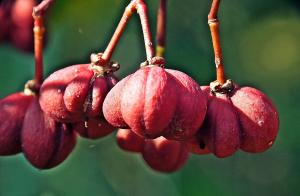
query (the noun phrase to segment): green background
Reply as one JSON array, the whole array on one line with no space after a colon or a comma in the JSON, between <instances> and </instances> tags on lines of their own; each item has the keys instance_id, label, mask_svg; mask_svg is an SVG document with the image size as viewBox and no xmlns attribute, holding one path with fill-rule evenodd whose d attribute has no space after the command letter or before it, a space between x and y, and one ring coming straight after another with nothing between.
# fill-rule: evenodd
<instances>
[{"instance_id":1,"label":"green background","mask_svg":"<svg viewBox=\"0 0 300 196\"><path fill-rule=\"evenodd\" d=\"M244 0L222 1L220 14L221 24L221 36L227 75L241 85L250 85L260 89L270 97L278 108L280 116L280 130L274 146L263 154L248 154L240 151L230 158L218 159L211 155L201 156L191 155L185 167L174 174L161 174L148 168L139 155L124 152L117 147L114 134L102 139L91 141L79 138L76 148L67 160L56 168L45 171L36 170L26 161L22 154L16 156L0 158L0 196L70 196L119 195L124 196L141 195L146 196L161 195L184 196L203 195L250 195L269 195L276 196L300 194L300 147L299 143L300 129L300 76L300 4L298 0L266 0L262 1ZM103 51L128 1L120 0L75 0L69 1L58 0L48 17L48 43L45 53L46 74L63 67L73 64L89 62L89 56L92 52ZM207 16L210 0L193 1L169 0L167 51L166 56L168 67L186 72L202 85L206 85L215 78L213 56L210 36L207 24ZM11 93L22 90L24 82L33 77L33 54L24 54L12 47L7 43L0 43L0 96L3 97ZM131 21L113 57L123 65L117 74L121 78L137 69L140 62L144 61L145 57L142 35L137 14ZM148 1L152 32L155 32L156 11L158 0Z\"/></svg>"}]
</instances>

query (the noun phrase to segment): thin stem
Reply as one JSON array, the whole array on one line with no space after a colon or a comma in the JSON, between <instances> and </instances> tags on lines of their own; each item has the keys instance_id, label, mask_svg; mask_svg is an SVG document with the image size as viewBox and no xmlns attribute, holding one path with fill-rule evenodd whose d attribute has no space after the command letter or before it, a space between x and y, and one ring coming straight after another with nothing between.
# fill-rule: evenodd
<instances>
[{"instance_id":1,"label":"thin stem","mask_svg":"<svg viewBox=\"0 0 300 196\"><path fill-rule=\"evenodd\" d=\"M43 18L45 13L53 2L55 0L43 0L41 3L33 8L34 28L33 27L34 37L34 46L35 66L35 81L37 86L39 86L43 81L43 38L45 30L45 28L43 22Z\"/></svg>"},{"instance_id":2,"label":"thin stem","mask_svg":"<svg viewBox=\"0 0 300 196\"><path fill-rule=\"evenodd\" d=\"M166 22L167 6L167 0L160 0L159 3L159 7L157 17L156 42L157 42L156 49L156 56L163 57L165 52L166 38Z\"/></svg>"},{"instance_id":3,"label":"thin stem","mask_svg":"<svg viewBox=\"0 0 300 196\"><path fill-rule=\"evenodd\" d=\"M106 65L110 60L118 42L120 38L124 31L129 19L136 10L139 13L142 27L143 31L145 46L146 50L147 60L150 61L154 56L154 51L152 45L151 39L151 35L150 31L146 5L143 0L132 0L126 8L120 21L107 47L101 57L101 62L100 60L99 65Z\"/></svg>"},{"instance_id":4,"label":"thin stem","mask_svg":"<svg viewBox=\"0 0 300 196\"><path fill-rule=\"evenodd\" d=\"M147 11L147 7L144 1L145 0L137 0L136 7L138 13L140 17L142 29L143 31L145 47L146 51L147 59L150 63L152 59L154 57L154 53L153 44L151 40L151 35L149 21Z\"/></svg>"},{"instance_id":5,"label":"thin stem","mask_svg":"<svg viewBox=\"0 0 300 196\"><path fill-rule=\"evenodd\" d=\"M222 52L220 40L219 29L218 13L220 2L220 0L213 0L212 4L211 9L208 16L208 23L210 28L212 39L215 57L216 70L217 80L220 84L224 84L226 81L226 77L224 71L224 66Z\"/></svg>"},{"instance_id":6,"label":"thin stem","mask_svg":"<svg viewBox=\"0 0 300 196\"><path fill-rule=\"evenodd\" d=\"M127 6L119 23L110 41L101 58L103 62L102 63L103 65L107 64L110 60L115 49L121 37L130 18L134 12L135 10L135 2L133 1L131 1L128 6Z\"/></svg>"},{"instance_id":7,"label":"thin stem","mask_svg":"<svg viewBox=\"0 0 300 196\"><path fill-rule=\"evenodd\" d=\"M43 37L45 30L43 23L43 17L41 16L34 16L34 29L33 27L34 35L34 48L35 66L35 80L37 84L38 85L40 85L42 83L43 79Z\"/></svg>"}]
</instances>

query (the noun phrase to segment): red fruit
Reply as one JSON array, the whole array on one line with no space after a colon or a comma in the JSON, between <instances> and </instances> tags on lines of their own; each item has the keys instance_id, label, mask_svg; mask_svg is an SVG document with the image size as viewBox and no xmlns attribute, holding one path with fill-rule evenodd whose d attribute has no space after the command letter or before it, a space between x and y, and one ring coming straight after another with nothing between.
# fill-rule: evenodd
<instances>
[{"instance_id":1,"label":"red fruit","mask_svg":"<svg viewBox=\"0 0 300 196\"><path fill-rule=\"evenodd\" d=\"M12 24L13 22L16 27L23 27L27 28L29 27L33 27L33 16L32 18L33 7L34 7L36 3L35 0L16 0L11 9L11 16Z\"/></svg>"},{"instance_id":2,"label":"red fruit","mask_svg":"<svg viewBox=\"0 0 300 196\"><path fill-rule=\"evenodd\" d=\"M113 128L110 126L103 120L102 107L104 99L109 90L117 83L117 80L113 74L99 71L100 67L90 64L85 64L81 65L76 65L65 68L55 72L46 79L41 87L40 94L40 103L44 112L56 120L62 122L76 122L78 126L77 129L82 136L87 137L91 137L92 139L103 136L113 131ZM88 129L84 128L85 122L87 120ZM103 130L99 130L99 128L103 128Z\"/></svg>"},{"instance_id":3,"label":"red fruit","mask_svg":"<svg viewBox=\"0 0 300 196\"><path fill-rule=\"evenodd\" d=\"M241 128L241 144L240 148L247 152L262 152L266 150L271 147L275 140L278 132L279 124L279 120L278 113L275 107L272 103L270 99L260 91L256 89L249 87L243 87L238 89L232 94L231 99L234 107L237 112L239 117L239 121Z\"/></svg>"},{"instance_id":4,"label":"red fruit","mask_svg":"<svg viewBox=\"0 0 300 196\"><path fill-rule=\"evenodd\" d=\"M198 139L195 135L195 137L189 140L184 142L185 145L187 149L190 153L202 155L211 153L205 144L203 139Z\"/></svg>"},{"instance_id":5,"label":"red fruit","mask_svg":"<svg viewBox=\"0 0 300 196\"><path fill-rule=\"evenodd\" d=\"M24 120L22 132L22 149L25 156L30 163L34 166L40 169L47 169L52 168L63 162L68 156L71 152L75 146L76 142L76 134L72 129L72 125L58 122L42 112L37 97L35 97L29 107L26 113Z\"/></svg>"},{"instance_id":6,"label":"red fruit","mask_svg":"<svg viewBox=\"0 0 300 196\"><path fill-rule=\"evenodd\" d=\"M90 118L86 121L81 121L75 124L74 126L74 130L81 136L85 138L93 139L97 139L105 136L113 132L115 128L108 123L105 119L100 119Z\"/></svg>"},{"instance_id":7,"label":"red fruit","mask_svg":"<svg viewBox=\"0 0 300 196\"><path fill-rule=\"evenodd\" d=\"M124 87L128 79L129 79L131 75L129 75L116 84L108 93L104 101L103 106L103 113L105 118L109 123L115 127L122 128L124 129L129 128L125 121L123 119L121 111L121 96L123 92Z\"/></svg>"},{"instance_id":8,"label":"red fruit","mask_svg":"<svg viewBox=\"0 0 300 196\"><path fill-rule=\"evenodd\" d=\"M91 64L83 64L81 65L75 65L57 71L52 74L46 79L41 87L40 93L41 91L40 103L44 112L60 122L77 122L86 117L96 117L101 116L102 106L104 98L107 93L117 82L116 78L112 75L97 75Z\"/></svg>"},{"instance_id":9,"label":"red fruit","mask_svg":"<svg viewBox=\"0 0 300 196\"><path fill-rule=\"evenodd\" d=\"M30 52L33 51L33 46L34 48L33 41L33 37L32 28L29 28L22 27L18 28L12 28L14 29L10 31L10 39L15 47L21 50L26 52Z\"/></svg>"},{"instance_id":10,"label":"red fruit","mask_svg":"<svg viewBox=\"0 0 300 196\"><path fill-rule=\"evenodd\" d=\"M210 151L214 153L219 158L231 156L238 148L240 144L240 131L239 124L237 120L237 116L236 111L233 110L230 100L225 94L218 94L211 96L208 102L208 109L205 121L203 126L200 131L205 143Z\"/></svg>"},{"instance_id":11,"label":"red fruit","mask_svg":"<svg viewBox=\"0 0 300 196\"><path fill-rule=\"evenodd\" d=\"M192 137L201 125L203 121L206 109L206 100L197 84L189 77L183 73L176 71L166 70L158 66L154 65L141 68L129 77L119 82L122 83L113 88L108 94L104 102L103 111L104 115L108 121L114 125L118 125L125 126L126 124L137 134L149 138L156 138L163 135L181 140ZM192 111L193 107L194 113Z\"/></svg>"},{"instance_id":12,"label":"red fruit","mask_svg":"<svg viewBox=\"0 0 300 196\"><path fill-rule=\"evenodd\" d=\"M129 78L124 86L123 92L121 96L121 112L124 120L132 130L138 134L143 135L149 138L155 138L164 134L167 127L171 122L175 114L177 104L176 87L176 83L173 77L168 74L163 68L156 66L154 67L146 67L141 69L136 72Z\"/></svg>"},{"instance_id":13,"label":"red fruit","mask_svg":"<svg viewBox=\"0 0 300 196\"><path fill-rule=\"evenodd\" d=\"M129 129L119 129L116 136L117 143L120 148L126 151L133 152L142 152L144 148L145 143L145 139L139 136L133 132Z\"/></svg>"},{"instance_id":14,"label":"red fruit","mask_svg":"<svg viewBox=\"0 0 300 196\"><path fill-rule=\"evenodd\" d=\"M33 97L32 95L27 95L23 93L19 92L20 93L15 93L6 97L0 101L0 155L12 155L21 152L21 144L20 139L21 131L25 114L27 109L31 102Z\"/></svg>"},{"instance_id":15,"label":"red fruit","mask_svg":"<svg viewBox=\"0 0 300 196\"><path fill-rule=\"evenodd\" d=\"M252 153L262 152L268 149L273 143L277 135L279 124L278 114L275 108L271 102L262 92L250 87L243 87L241 88L236 86L232 92L228 92L224 94L217 92L211 94L209 87L202 87L209 98L207 115L203 126L198 133L210 151L220 158L230 156L239 148L247 152L254 152Z\"/></svg>"},{"instance_id":16,"label":"red fruit","mask_svg":"<svg viewBox=\"0 0 300 196\"><path fill-rule=\"evenodd\" d=\"M170 173L180 169L183 166L186 161L188 157L188 152L183 143L176 141L168 140L163 137L159 137L159 138L152 140L146 140L144 150L142 154L145 161L152 169L162 172Z\"/></svg>"},{"instance_id":17,"label":"red fruit","mask_svg":"<svg viewBox=\"0 0 300 196\"><path fill-rule=\"evenodd\" d=\"M9 29L9 17L6 9L3 5L3 8L0 4L0 41L4 40L6 37L8 33Z\"/></svg>"},{"instance_id":18,"label":"red fruit","mask_svg":"<svg viewBox=\"0 0 300 196\"><path fill-rule=\"evenodd\" d=\"M177 82L178 86L177 91L178 101L175 114L172 120L167 129L165 137L172 139L179 140L185 140L195 135L199 127L200 127L204 120L207 108L206 102L207 102L205 95L201 92L200 87L194 80L187 75L179 71L167 69L167 72L173 76Z\"/></svg>"},{"instance_id":19,"label":"red fruit","mask_svg":"<svg viewBox=\"0 0 300 196\"><path fill-rule=\"evenodd\" d=\"M16 0L11 9L11 22L12 24L10 30L10 37L13 44L18 48L24 51L33 51L33 35L32 31L33 27L33 23L32 10L36 3L35 0Z\"/></svg>"}]
</instances>

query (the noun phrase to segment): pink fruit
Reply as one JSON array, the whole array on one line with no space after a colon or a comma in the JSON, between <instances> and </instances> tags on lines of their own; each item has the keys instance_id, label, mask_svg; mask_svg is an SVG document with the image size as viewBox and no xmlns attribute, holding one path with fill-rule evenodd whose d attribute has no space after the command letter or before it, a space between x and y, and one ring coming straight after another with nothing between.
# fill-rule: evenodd
<instances>
[{"instance_id":1,"label":"pink fruit","mask_svg":"<svg viewBox=\"0 0 300 196\"><path fill-rule=\"evenodd\" d=\"M98 134L99 138L102 134L113 130L110 125L101 126L107 130L100 131L98 125L104 125L102 110L102 107L104 99L109 90L117 83L117 80L113 74L104 72L99 72L95 66L90 64L83 64L81 65L76 65L65 68L55 72L46 79L41 87L40 103L43 111L48 115L60 122L73 122L81 124L79 126L83 127L85 121L92 122L87 132L91 134L94 140ZM99 122L94 122L97 118ZM98 130L91 130L95 128ZM87 131L83 131L82 133Z\"/></svg>"},{"instance_id":2,"label":"pink fruit","mask_svg":"<svg viewBox=\"0 0 300 196\"><path fill-rule=\"evenodd\" d=\"M15 46L16 47L24 51L33 51L33 35L32 31L33 27L33 19L32 14L33 8L36 4L35 0L16 0L11 9L11 21L10 34L10 38L12 42Z\"/></svg>"},{"instance_id":3,"label":"pink fruit","mask_svg":"<svg viewBox=\"0 0 300 196\"><path fill-rule=\"evenodd\" d=\"M239 148L247 152L257 153L267 150L273 143L277 134L279 126L279 120L277 111L271 102L262 92L250 87L241 87L236 86L232 92L228 92L224 94L217 92L211 94L209 87L204 87L202 88L207 95L209 100L208 103L208 109L204 124L199 131L199 134L210 151L220 158L226 157L231 155Z\"/></svg>"},{"instance_id":4,"label":"pink fruit","mask_svg":"<svg viewBox=\"0 0 300 196\"><path fill-rule=\"evenodd\" d=\"M208 149L204 142L204 140L200 139L198 139L195 135L195 137L187 141L183 142L185 145L187 149L190 153L196 154L203 155L211 153Z\"/></svg>"},{"instance_id":5,"label":"pink fruit","mask_svg":"<svg viewBox=\"0 0 300 196\"><path fill-rule=\"evenodd\" d=\"M76 135L72 128L72 124L61 123L56 121L41 111L37 96L35 97L29 107L26 113L24 120L22 132L22 149L25 156L30 163L34 166L40 169L47 169L52 168L63 162L68 156L71 152L75 146L76 142Z\"/></svg>"},{"instance_id":6,"label":"pink fruit","mask_svg":"<svg viewBox=\"0 0 300 196\"><path fill-rule=\"evenodd\" d=\"M144 150L142 154L145 161L152 169L162 172L170 173L180 169L183 166L186 161L188 157L188 152L183 143L176 141L168 140L163 137L159 137L159 138L152 140L146 140Z\"/></svg>"},{"instance_id":7,"label":"pink fruit","mask_svg":"<svg viewBox=\"0 0 300 196\"><path fill-rule=\"evenodd\" d=\"M185 74L178 71L168 70L155 65L151 65L140 69L128 77L120 81L120 84L114 87L108 94L104 102L103 110L105 118L112 124L116 126L120 125L122 127L127 125L137 134L149 138L156 138L163 135L174 139L181 140L191 137L195 134L203 122L206 110L206 100L198 84Z\"/></svg>"},{"instance_id":8,"label":"pink fruit","mask_svg":"<svg viewBox=\"0 0 300 196\"><path fill-rule=\"evenodd\" d=\"M4 40L6 37L8 33L9 29L9 17L7 11L5 7L0 5L0 41Z\"/></svg>"},{"instance_id":9,"label":"pink fruit","mask_svg":"<svg viewBox=\"0 0 300 196\"><path fill-rule=\"evenodd\" d=\"M23 122L26 111L32 100L34 96L30 95L27 95L23 93L19 92L20 93L15 93L8 96L1 100L0 101L0 155L12 155L21 152L21 144L20 139Z\"/></svg>"},{"instance_id":10,"label":"pink fruit","mask_svg":"<svg viewBox=\"0 0 300 196\"><path fill-rule=\"evenodd\" d=\"M97 139L105 136L113 132L115 128L108 123L105 119L100 119L90 118L86 121L81 121L77 123L75 123L74 128L75 131L81 136L85 138L93 139Z\"/></svg>"},{"instance_id":11,"label":"pink fruit","mask_svg":"<svg viewBox=\"0 0 300 196\"><path fill-rule=\"evenodd\" d=\"M241 131L241 144L240 148L245 151L254 153L257 152L262 152L266 150L271 147L275 140L278 132L279 124L279 118L278 113L275 107L269 98L260 91L256 89L249 87L243 87L238 89L232 94L231 99L234 107L238 114Z\"/></svg>"},{"instance_id":12,"label":"pink fruit","mask_svg":"<svg viewBox=\"0 0 300 196\"><path fill-rule=\"evenodd\" d=\"M116 136L117 143L120 148L126 151L133 152L142 152L144 148L145 143L145 139L137 135L129 129L119 129Z\"/></svg>"}]
</instances>

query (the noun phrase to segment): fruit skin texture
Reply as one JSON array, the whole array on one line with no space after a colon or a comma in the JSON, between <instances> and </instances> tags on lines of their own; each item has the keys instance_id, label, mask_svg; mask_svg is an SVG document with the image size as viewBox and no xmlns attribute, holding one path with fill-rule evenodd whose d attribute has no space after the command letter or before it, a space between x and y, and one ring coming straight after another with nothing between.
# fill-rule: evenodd
<instances>
[{"instance_id":1,"label":"fruit skin texture","mask_svg":"<svg viewBox=\"0 0 300 196\"><path fill-rule=\"evenodd\" d=\"M104 137L114 131L115 128L111 125L104 119L89 118L87 121L81 121L77 123L74 124L74 131L75 131L82 137L90 139L96 139Z\"/></svg>"},{"instance_id":2,"label":"fruit skin texture","mask_svg":"<svg viewBox=\"0 0 300 196\"><path fill-rule=\"evenodd\" d=\"M201 125L203 121L206 109L206 101L199 86L188 76L181 72L168 70L155 65L145 67L140 69L133 74L120 81L108 94L104 102L103 111L106 119L115 126L125 127L127 125L135 133L144 137L152 139L164 135L180 140L193 136ZM190 112L193 106L197 114ZM182 93L187 93L186 100L182 97L186 95ZM190 103L183 103L189 99ZM187 83L187 86L182 85Z\"/></svg>"},{"instance_id":3,"label":"fruit skin texture","mask_svg":"<svg viewBox=\"0 0 300 196\"><path fill-rule=\"evenodd\" d=\"M106 134L109 130L111 133L114 129L105 122L102 112L102 107L104 99L109 90L117 83L117 80L113 74L101 75L97 74L96 72L90 64L82 64L80 65L74 65L57 71L50 75L44 82L41 87L40 94L40 103L43 111L48 115L60 122L77 123L80 128L78 128L80 135L87 137L89 135L94 139ZM106 125L100 127L104 128L103 132L99 131L99 126L94 125L105 124ZM88 126L88 130L81 129L84 124ZM97 118L99 122L95 122ZM84 132L88 133L90 134L84 134Z\"/></svg>"},{"instance_id":4,"label":"fruit skin texture","mask_svg":"<svg viewBox=\"0 0 300 196\"><path fill-rule=\"evenodd\" d=\"M21 152L21 143L20 139L23 122L26 111L32 100L34 96L30 95L26 95L20 91L19 93L15 93L8 96L4 98L0 101L0 155L12 155Z\"/></svg>"},{"instance_id":5,"label":"fruit skin texture","mask_svg":"<svg viewBox=\"0 0 300 196\"><path fill-rule=\"evenodd\" d=\"M25 156L30 163L34 166L40 169L47 169L52 168L63 162L68 156L71 152L75 146L76 142L76 135L72 128L71 124L68 124L57 122L53 119L45 114L41 109L37 97L35 97L31 103L26 113L24 120L22 132L22 149Z\"/></svg>"},{"instance_id":6,"label":"fruit skin texture","mask_svg":"<svg viewBox=\"0 0 300 196\"><path fill-rule=\"evenodd\" d=\"M216 93L212 94L209 87L202 87L202 88L208 97L208 109L204 124L201 128L198 133L210 151L220 158L228 157L234 153L239 148L244 151L254 153L262 152L268 149L273 143L277 134L279 126L279 119L276 109L270 100L263 93L256 89L249 87L240 87L236 86L234 90L227 94Z\"/></svg>"},{"instance_id":7,"label":"fruit skin texture","mask_svg":"<svg viewBox=\"0 0 300 196\"><path fill-rule=\"evenodd\" d=\"M167 140L167 139L163 137L159 137L159 138L152 140L146 140L145 146L142 155L146 163L153 169L161 172L170 173L178 170L183 166L186 161L188 157L188 152L183 143L178 141L171 140Z\"/></svg>"},{"instance_id":8,"label":"fruit skin texture","mask_svg":"<svg viewBox=\"0 0 300 196\"><path fill-rule=\"evenodd\" d=\"M129 129L119 129L117 132L116 138L118 146L122 149L126 151L133 152L137 152L141 153L143 151L145 143L145 139L139 136L133 132Z\"/></svg>"},{"instance_id":9,"label":"fruit skin texture","mask_svg":"<svg viewBox=\"0 0 300 196\"><path fill-rule=\"evenodd\" d=\"M200 127L204 120L207 108L207 100L204 94L201 90L199 85L190 77L182 72L175 70L166 69L166 71L174 77L178 84L177 93L178 99L175 114L172 120L167 129L165 137L169 139L180 140L185 140L195 135L199 127Z\"/></svg>"},{"instance_id":10,"label":"fruit skin texture","mask_svg":"<svg viewBox=\"0 0 300 196\"><path fill-rule=\"evenodd\" d=\"M183 142L185 145L187 149L190 153L201 155L209 154L211 153L207 147L202 139L198 139L195 135L195 137L187 141Z\"/></svg>"},{"instance_id":11,"label":"fruit skin texture","mask_svg":"<svg viewBox=\"0 0 300 196\"><path fill-rule=\"evenodd\" d=\"M242 132L241 137L241 145L240 147L243 151L255 153L264 151L271 147L275 140L278 132L279 126L279 118L278 113L275 107L269 98L260 91L254 88L248 87L243 87L236 90L231 97L231 100L236 111L237 111Z\"/></svg>"}]
</instances>

